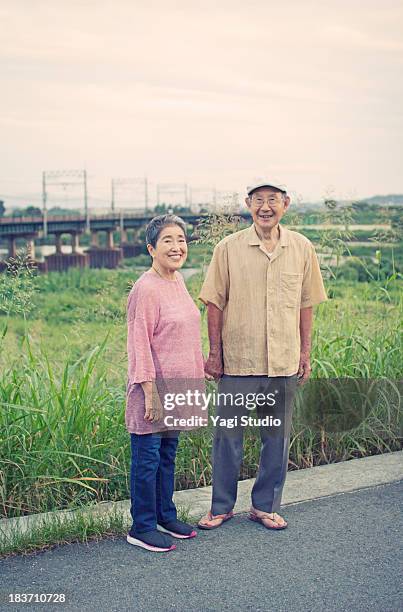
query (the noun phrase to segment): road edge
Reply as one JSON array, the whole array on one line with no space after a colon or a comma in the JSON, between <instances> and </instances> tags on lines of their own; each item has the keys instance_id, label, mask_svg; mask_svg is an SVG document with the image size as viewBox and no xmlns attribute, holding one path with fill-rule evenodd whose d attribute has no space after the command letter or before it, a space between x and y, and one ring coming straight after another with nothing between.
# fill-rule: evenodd
<instances>
[{"instance_id":1,"label":"road edge","mask_svg":"<svg viewBox=\"0 0 403 612\"><path fill-rule=\"evenodd\" d=\"M289 471L283 493L282 506L289 505L395 482L403 479L403 451L382 454L299 470ZM51 512L0 520L0 533L4 538L12 537L13 533L26 534L55 519L62 522L74 519L77 514L104 517L109 514L120 513L130 522L130 499L117 502L103 502L77 510ZM187 514L198 518L210 509L212 486L202 488L177 491L174 496L176 505ZM238 482L238 498L235 508L236 513L248 512L250 505L250 495L254 478Z\"/></svg>"}]
</instances>

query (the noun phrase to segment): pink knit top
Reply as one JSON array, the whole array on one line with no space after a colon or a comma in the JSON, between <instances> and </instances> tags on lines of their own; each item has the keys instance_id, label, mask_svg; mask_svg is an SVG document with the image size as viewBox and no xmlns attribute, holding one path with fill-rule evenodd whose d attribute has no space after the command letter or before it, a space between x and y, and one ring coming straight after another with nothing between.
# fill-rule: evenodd
<instances>
[{"instance_id":1,"label":"pink knit top","mask_svg":"<svg viewBox=\"0 0 403 612\"><path fill-rule=\"evenodd\" d=\"M140 276L129 293L127 304L127 317L128 333L127 337L128 369L127 394L125 419L127 430L131 433L144 434L168 429L162 425L152 424L144 420L145 408L144 393L140 383L145 381L162 380L167 381L172 391L172 381L178 381L182 391L185 387L195 387L195 380L199 389L204 388L204 362L201 348L200 313L188 292L182 276L178 271L176 281L165 280L152 272L148 271Z\"/></svg>"}]
</instances>

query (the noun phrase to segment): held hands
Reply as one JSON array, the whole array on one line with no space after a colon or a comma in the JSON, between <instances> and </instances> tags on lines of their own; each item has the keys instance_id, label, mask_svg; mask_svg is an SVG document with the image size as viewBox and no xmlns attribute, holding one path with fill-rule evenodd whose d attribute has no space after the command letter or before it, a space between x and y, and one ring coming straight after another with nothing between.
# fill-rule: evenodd
<instances>
[{"instance_id":1,"label":"held hands","mask_svg":"<svg viewBox=\"0 0 403 612\"><path fill-rule=\"evenodd\" d=\"M307 382L311 374L310 353L305 352L301 352L300 357L298 373L297 378L298 376L298 385L302 385Z\"/></svg>"},{"instance_id":2,"label":"held hands","mask_svg":"<svg viewBox=\"0 0 403 612\"><path fill-rule=\"evenodd\" d=\"M222 353L221 349L210 349L210 352L204 368L205 370L205 378L208 380L217 380L221 378L223 374L223 362Z\"/></svg>"}]
</instances>

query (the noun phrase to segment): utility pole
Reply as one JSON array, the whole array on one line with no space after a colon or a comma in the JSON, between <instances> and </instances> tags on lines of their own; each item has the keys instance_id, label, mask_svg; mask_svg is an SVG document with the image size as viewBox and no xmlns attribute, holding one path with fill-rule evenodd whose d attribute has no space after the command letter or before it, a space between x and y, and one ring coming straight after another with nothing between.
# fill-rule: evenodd
<instances>
[{"instance_id":1,"label":"utility pole","mask_svg":"<svg viewBox=\"0 0 403 612\"><path fill-rule=\"evenodd\" d=\"M88 205L87 181L87 174L86 170L83 171L84 189L84 204L86 223L86 233L90 235L90 221Z\"/></svg>"},{"instance_id":2,"label":"utility pole","mask_svg":"<svg viewBox=\"0 0 403 612\"><path fill-rule=\"evenodd\" d=\"M43 232L45 237L48 232L48 212L47 208L48 198L48 190L49 186L60 187L66 188L68 186L79 187L83 186L83 192L84 208L86 227L86 232L89 233L90 229L90 222L88 202L87 179L87 174L86 170L59 170L55 171L43 171L42 176L42 194L43 216Z\"/></svg>"},{"instance_id":3,"label":"utility pole","mask_svg":"<svg viewBox=\"0 0 403 612\"><path fill-rule=\"evenodd\" d=\"M43 234L45 238L47 235L47 203L46 182L46 174L43 170L42 175L42 192L43 214Z\"/></svg>"},{"instance_id":4,"label":"utility pole","mask_svg":"<svg viewBox=\"0 0 403 612\"><path fill-rule=\"evenodd\" d=\"M115 208L115 182L113 178L112 177L111 184L111 209L112 213L114 212Z\"/></svg>"},{"instance_id":5,"label":"utility pole","mask_svg":"<svg viewBox=\"0 0 403 612\"><path fill-rule=\"evenodd\" d=\"M144 179L144 188L145 206L145 211L147 214L148 210L148 182L147 175Z\"/></svg>"}]
</instances>

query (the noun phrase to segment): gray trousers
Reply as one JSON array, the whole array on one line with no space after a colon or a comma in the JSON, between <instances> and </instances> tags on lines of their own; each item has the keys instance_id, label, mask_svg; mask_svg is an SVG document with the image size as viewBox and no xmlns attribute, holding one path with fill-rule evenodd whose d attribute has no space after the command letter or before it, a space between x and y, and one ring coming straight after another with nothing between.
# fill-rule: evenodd
<instances>
[{"instance_id":1,"label":"gray trousers","mask_svg":"<svg viewBox=\"0 0 403 612\"><path fill-rule=\"evenodd\" d=\"M245 428L242 424L241 417L256 419L265 419L268 423L270 416L276 424L280 420L282 426L259 426L261 445L260 460L257 476L252 491L252 504L255 509L267 512L278 512L280 508L282 492L287 472L291 423L294 397L297 385L297 375L284 377L248 376L234 376L224 375L219 382L216 415L219 419L215 427L213 446L213 480L212 515L223 514L232 510L236 502L238 479L243 456L243 440ZM270 399L265 406L257 406L253 412L245 406L250 394L270 395ZM258 431L258 426L251 425L255 435ZM240 394L244 397L244 404L240 406L242 400ZM235 415L237 425L233 426ZM259 395L261 404L263 396Z\"/></svg>"}]
</instances>

